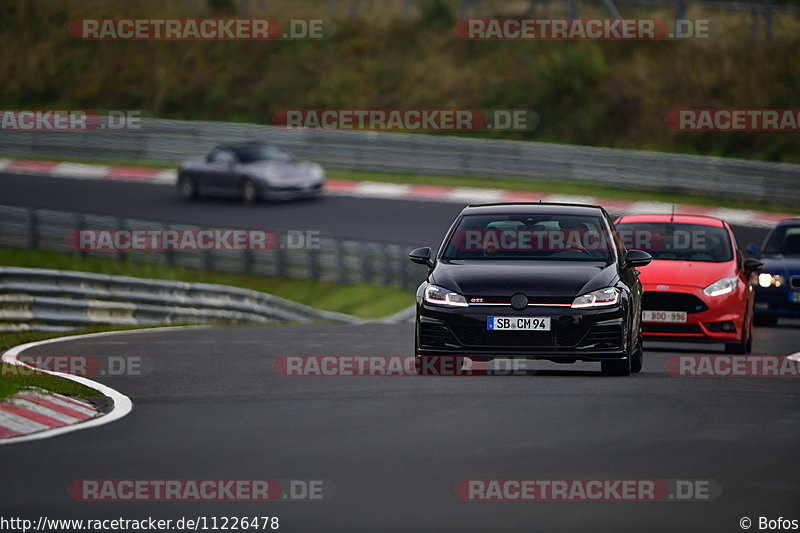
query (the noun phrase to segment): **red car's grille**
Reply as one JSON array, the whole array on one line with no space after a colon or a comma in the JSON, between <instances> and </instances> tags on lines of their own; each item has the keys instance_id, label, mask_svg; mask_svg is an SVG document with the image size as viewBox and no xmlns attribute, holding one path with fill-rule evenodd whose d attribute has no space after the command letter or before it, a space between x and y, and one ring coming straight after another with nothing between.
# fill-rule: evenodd
<instances>
[{"instance_id":1,"label":"red car's grille","mask_svg":"<svg viewBox=\"0 0 800 533\"><path fill-rule=\"evenodd\" d=\"M643 293L642 304L643 310L682 311L688 313L697 313L709 309L699 298L691 294L672 292L655 292L647 291Z\"/></svg>"}]
</instances>

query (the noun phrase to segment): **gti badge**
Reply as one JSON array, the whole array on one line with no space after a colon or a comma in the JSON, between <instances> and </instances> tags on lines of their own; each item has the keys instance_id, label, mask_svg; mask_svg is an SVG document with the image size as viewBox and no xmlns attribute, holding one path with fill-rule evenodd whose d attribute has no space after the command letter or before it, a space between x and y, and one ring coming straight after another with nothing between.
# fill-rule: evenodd
<instances>
[{"instance_id":1,"label":"gti badge","mask_svg":"<svg viewBox=\"0 0 800 533\"><path fill-rule=\"evenodd\" d=\"M670 287L667 285L657 285L657 289L662 290L668 290Z\"/></svg>"}]
</instances>

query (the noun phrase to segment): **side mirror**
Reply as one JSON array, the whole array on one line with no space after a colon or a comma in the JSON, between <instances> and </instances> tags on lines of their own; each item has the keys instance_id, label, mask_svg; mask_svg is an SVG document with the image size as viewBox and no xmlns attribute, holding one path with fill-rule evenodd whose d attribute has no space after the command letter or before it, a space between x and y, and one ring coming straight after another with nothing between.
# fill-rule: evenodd
<instances>
[{"instance_id":1,"label":"side mirror","mask_svg":"<svg viewBox=\"0 0 800 533\"><path fill-rule=\"evenodd\" d=\"M629 250L627 254L625 262L623 266L625 268L634 267L642 267L648 265L652 261L652 257L649 253L639 250Z\"/></svg>"},{"instance_id":2,"label":"side mirror","mask_svg":"<svg viewBox=\"0 0 800 533\"><path fill-rule=\"evenodd\" d=\"M429 267L429 268L433 266L433 262L431 259L432 251L430 247L422 247L412 250L408 255L410 260L415 263L419 264L423 264Z\"/></svg>"},{"instance_id":3,"label":"side mirror","mask_svg":"<svg viewBox=\"0 0 800 533\"><path fill-rule=\"evenodd\" d=\"M748 258L744 260L743 268L745 275L749 277L753 273L763 268L764 264L763 262L757 259L752 258Z\"/></svg>"},{"instance_id":4,"label":"side mirror","mask_svg":"<svg viewBox=\"0 0 800 533\"><path fill-rule=\"evenodd\" d=\"M746 248L747 253L753 256L753 257L760 258L761 256L761 251L758 245L754 244L748 244Z\"/></svg>"}]
</instances>

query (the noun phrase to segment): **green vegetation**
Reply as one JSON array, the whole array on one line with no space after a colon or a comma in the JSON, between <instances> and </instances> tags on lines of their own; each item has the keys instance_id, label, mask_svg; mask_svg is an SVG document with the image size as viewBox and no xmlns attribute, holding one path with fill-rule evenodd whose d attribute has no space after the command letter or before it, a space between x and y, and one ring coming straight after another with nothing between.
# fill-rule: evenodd
<instances>
[{"instance_id":1,"label":"green vegetation","mask_svg":"<svg viewBox=\"0 0 800 533\"><path fill-rule=\"evenodd\" d=\"M397 288L366 284L343 285L324 281L313 281L201 271L182 267L172 267L154 263L135 262L93 257L86 258L66 253L43 251L34 251L0 247L0 265L36 268L45 266L49 268L148 278L231 285L268 293L320 309L345 313L368 319L386 316L412 305L414 300L413 294L409 291Z\"/></svg>"},{"instance_id":2,"label":"green vegetation","mask_svg":"<svg viewBox=\"0 0 800 533\"><path fill-rule=\"evenodd\" d=\"M335 36L324 41L77 41L67 33L68 22L77 18L138 16L195 17L235 12L239 1L188 2L69 0L47 3L12 0L0 3L0 99L8 109L35 108L140 109L144 114L169 118L270 123L276 110L298 108L435 108L532 109L542 117L539 127L529 132L468 134L576 144L671 151L800 163L800 134L753 132L723 133L684 133L670 130L663 121L667 110L684 107L796 108L796 89L800 83L800 21L791 16L776 16L773 41L750 38L750 12L688 8L686 18L712 20L712 38L680 41L464 41L453 32L457 1L430 0L410 18L401 17L402 2L387 8L385 2L362 2L361 19L346 19L346 2L339 2ZM284 20L289 17L327 17L327 2L306 0L269 0L269 13L250 13ZM624 6L620 8L626 17L672 18L672 8ZM483 3L506 16L521 15L529 2ZM581 16L608 16L600 7L581 3ZM562 5L553 4L552 16L564 16Z\"/></svg>"},{"instance_id":3,"label":"green vegetation","mask_svg":"<svg viewBox=\"0 0 800 533\"><path fill-rule=\"evenodd\" d=\"M60 394L76 397L90 397L100 395L97 391L75 382L43 373L30 368L2 363L0 367L0 402L24 388L35 387Z\"/></svg>"}]
</instances>

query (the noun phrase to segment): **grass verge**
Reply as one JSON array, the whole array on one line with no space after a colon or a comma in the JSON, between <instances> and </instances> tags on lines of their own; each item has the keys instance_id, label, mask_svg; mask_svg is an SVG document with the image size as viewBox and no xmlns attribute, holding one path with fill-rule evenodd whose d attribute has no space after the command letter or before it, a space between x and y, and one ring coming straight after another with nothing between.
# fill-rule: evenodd
<instances>
[{"instance_id":1,"label":"grass verge","mask_svg":"<svg viewBox=\"0 0 800 533\"><path fill-rule=\"evenodd\" d=\"M392 287L385 287L372 284L353 284L345 285L324 281L315 281L202 271L181 267L174 267L153 263L125 261L95 257L82 257L67 253L9 248L0 248L0 265L34 268L48 268L168 280L229 285L268 293L319 309L344 313L367 319L378 318L392 314L413 304L415 295L410 291Z\"/></svg>"}]
</instances>

